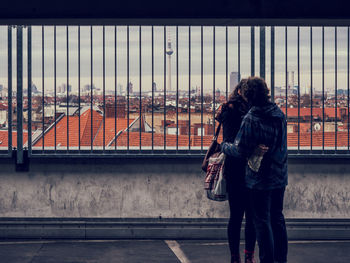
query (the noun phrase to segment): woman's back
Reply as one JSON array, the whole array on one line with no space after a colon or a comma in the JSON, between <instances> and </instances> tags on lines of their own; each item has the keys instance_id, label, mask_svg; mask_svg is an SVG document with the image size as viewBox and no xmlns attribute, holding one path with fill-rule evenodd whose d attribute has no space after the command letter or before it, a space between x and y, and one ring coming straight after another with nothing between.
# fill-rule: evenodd
<instances>
[{"instance_id":1,"label":"woman's back","mask_svg":"<svg viewBox=\"0 0 350 263\"><path fill-rule=\"evenodd\" d=\"M232 99L223 105L220 112L216 117L217 120L222 123L223 127L223 141L233 143L238 132L240 128L242 120L245 115L248 111L248 106L241 96L237 96L233 99ZM245 172L246 160L230 156L226 156L225 167L225 173L229 180L235 180L243 181Z\"/></svg>"}]
</instances>

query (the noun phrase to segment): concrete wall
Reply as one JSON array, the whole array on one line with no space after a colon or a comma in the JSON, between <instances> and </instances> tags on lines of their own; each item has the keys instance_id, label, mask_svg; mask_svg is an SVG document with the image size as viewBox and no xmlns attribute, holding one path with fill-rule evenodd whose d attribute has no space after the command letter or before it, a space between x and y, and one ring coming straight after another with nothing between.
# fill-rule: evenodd
<instances>
[{"instance_id":1,"label":"concrete wall","mask_svg":"<svg viewBox=\"0 0 350 263\"><path fill-rule=\"evenodd\" d=\"M229 216L227 202L222 203L210 201L206 198L203 188L203 174L200 169L201 160L197 158L165 159L35 159L31 160L29 172L15 172L14 162L4 159L0 160L0 217L104 217L127 218L131 217L144 218L154 217L173 218L220 218ZM310 159L304 160L292 159L289 163L289 183L285 198L285 214L287 218L350 218L350 162L346 160L331 159L317 160Z\"/></svg>"}]
</instances>

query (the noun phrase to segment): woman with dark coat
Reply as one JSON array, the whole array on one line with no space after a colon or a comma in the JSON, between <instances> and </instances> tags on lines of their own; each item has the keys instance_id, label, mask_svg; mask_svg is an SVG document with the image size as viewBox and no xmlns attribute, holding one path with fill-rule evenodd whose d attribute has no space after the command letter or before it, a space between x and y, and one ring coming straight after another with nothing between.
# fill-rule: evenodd
<instances>
[{"instance_id":1,"label":"woman with dark coat","mask_svg":"<svg viewBox=\"0 0 350 263\"><path fill-rule=\"evenodd\" d=\"M228 238L231 255L231 263L239 263L241 262L239 250L241 226L244 213L246 218L245 231L245 263L255 263L254 257L254 253L256 238L255 231L252 219L252 212L248 203L247 190L245 186L245 169L247 164L247 160L226 155L224 170L224 174L226 178L227 184L228 198L230 210L230 217L228 225ZM243 117L245 116L249 109L248 103L242 98L241 93L242 85L246 85L247 80L243 78L230 95L227 102L222 105L216 116L216 120L222 124L223 128L223 141L233 143L240 128Z\"/></svg>"}]
</instances>

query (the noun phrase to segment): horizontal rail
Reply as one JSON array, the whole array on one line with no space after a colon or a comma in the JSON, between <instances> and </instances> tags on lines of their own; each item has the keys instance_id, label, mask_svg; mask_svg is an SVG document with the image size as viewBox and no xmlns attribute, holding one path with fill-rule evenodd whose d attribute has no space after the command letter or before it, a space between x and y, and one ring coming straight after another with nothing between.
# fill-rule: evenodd
<instances>
[{"instance_id":1,"label":"horizontal rail","mask_svg":"<svg viewBox=\"0 0 350 263\"><path fill-rule=\"evenodd\" d=\"M110 19L103 18L99 19L81 19L77 18L71 19L63 18L47 19L38 19L33 18L29 19L0 19L0 25L43 25L47 26L54 25L68 25L72 26L87 25L122 25L137 26L142 25L147 26L189 26L187 25L196 26L350 26L350 19L319 19L315 18L305 19L258 19L250 18L252 19L236 18L231 19L227 18L222 18L190 19L160 19L128 19L126 18Z\"/></svg>"}]
</instances>

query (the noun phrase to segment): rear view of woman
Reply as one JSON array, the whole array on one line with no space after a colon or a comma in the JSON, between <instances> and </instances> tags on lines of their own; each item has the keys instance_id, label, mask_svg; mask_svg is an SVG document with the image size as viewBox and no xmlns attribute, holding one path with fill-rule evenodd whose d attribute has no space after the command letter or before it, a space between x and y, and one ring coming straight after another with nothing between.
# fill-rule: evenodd
<instances>
[{"instance_id":1,"label":"rear view of woman","mask_svg":"<svg viewBox=\"0 0 350 263\"><path fill-rule=\"evenodd\" d=\"M246 217L245 234L245 263L255 263L254 256L254 251L256 239L255 231L252 219L252 215L247 196L247 190L245 186L245 169L247 162L245 159L233 157L226 155L224 171L227 183L227 187L229 199L230 215L228 226L228 238L231 255L231 263L237 263L241 262L239 249L240 241L241 223L242 223L244 212ZM233 143L238 132L243 118L249 109L247 102L241 97L241 89L242 85L246 85L247 80L243 78L230 95L228 101L222 105L216 116L216 120L223 124L223 141Z\"/></svg>"}]
</instances>

